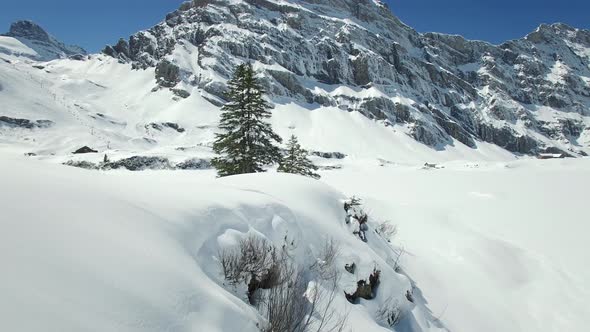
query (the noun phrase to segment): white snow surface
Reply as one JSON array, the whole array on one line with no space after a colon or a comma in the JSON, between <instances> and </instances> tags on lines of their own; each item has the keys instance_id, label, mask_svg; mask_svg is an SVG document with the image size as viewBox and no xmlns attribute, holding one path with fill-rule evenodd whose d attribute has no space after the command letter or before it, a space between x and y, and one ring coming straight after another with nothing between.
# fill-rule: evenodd
<instances>
[{"instance_id":1,"label":"white snow surface","mask_svg":"<svg viewBox=\"0 0 590 332\"><path fill-rule=\"evenodd\" d=\"M425 170L415 166L373 165L360 160L338 171L322 172L323 180L317 181L295 176L272 173L216 179L212 171L173 172L167 171L126 172L101 172L81 170L20 157L4 148L0 154L1 260L4 266L0 277L2 329L20 331L255 331L260 318L244 299L244 295L225 286L216 258L219 250L247 234L258 234L279 245L286 234L297 241L297 260L303 265L314 261L326 240L335 239L343 249L337 267L355 260L359 268L355 275L344 275L339 290L351 292L358 278L366 278L375 265L384 272L376 299L352 306L341 296L337 302L339 312L347 314L349 331L387 331L375 322L375 310L391 296L405 306L407 313L395 331L584 331L587 325L590 273L586 236L590 228L583 218L590 178L589 159L539 161L531 160L502 163L447 163L443 169ZM364 199L370 218L369 242L365 245L344 224L343 199L354 194ZM400 227L392 247L373 232L377 221L389 220ZM403 274L394 273L391 263L400 247L406 252L402 262ZM416 305L410 305L402 295L413 286Z\"/></svg>"},{"instance_id":2,"label":"white snow surface","mask_svg":"<svg viewBox=\"0 0 590 332\"><path fill-rule=\"evenodd\" d=\"M24 44L19 40L12 37L4 36L0 36L0 52L11 55L20 56L26 56L35 57L39 54L31 48Z\"/></svg>"},{"instance_id":3,"label":"white snow surface","mask_svg":"<svg viewBox=\"0 0 590 332\"><path fill-rule=\"evenodd\" d=\"M257 234L280 246L285 236L296 243L295 258L301 266L314 263L327 240L333 239L343 248L336 264L341 270L348 261L357 263L356 275L346 274L341 280L336 303L339 313L349 316L349 329L386 330L374 321L377 306L391 298L400 303L416 326L424 325L424 331L439 331L429 327L430 314L421 302L414 307L405 298L406 291L412 289L410 279L393 271L394 249L375 233L368 234L369 244L364 243L348 229L342 204L344 195L320 182L292 175L276 174L249 175L215 180L211 172L200 178L191 173L148 172L132 175L127 172L91 172L17 158L9 154L1 154L0 181L7 190L0 191L0 207L2 211L1 260L8 264L0 277L3 296L0 302L2 329L24 331L257 331L256 324L260 322L255 310L244 302L245 295L225 286L217 258L220 250L248 234ZM376 299L353 306L346 301L342 291L354 292L357 280L366 279L376 266L383 273Z\"/></svg>"}]
</instances>

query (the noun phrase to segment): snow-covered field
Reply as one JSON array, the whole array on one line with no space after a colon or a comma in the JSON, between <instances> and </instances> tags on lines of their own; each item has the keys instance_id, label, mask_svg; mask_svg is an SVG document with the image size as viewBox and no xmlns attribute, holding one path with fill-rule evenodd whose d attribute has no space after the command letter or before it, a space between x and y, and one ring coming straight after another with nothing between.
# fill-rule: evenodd
<instances>
[{"instance_id":1,"label":"snow-covered field","mask_svg":"<svg viewBox=\"0 0 590 332\"><path fill-rule=\"evenodd\" d=\"M385 329L373 322L376 305L391 296L403 300L403 293L414 283L415 308L407 303L409 312L396 331L461 331L584 331L587 327L590 274L588 247L587 194L590 183L590 159L555 161L528 160L504 163L448 163L444 169L426 170L412 166L349 164L341 170L325 172L321 181L270 173L215 180L213 171L173 172L169 171L111 172L86 171L29 159L4 151L0 155L1 259L2 263L0 311L3 329L17 331L256 331L257 314L240 296L223 285L220 268L216 261L219 248L248 233L260 234L278 244L287 233L300 242L298 259L304 262L312 261L327 238L337 239L343 250L337 266L353 261L360 265L358 275L344 278L339 287L349 291L355 280L378 266L385 274L376 300L350 305L342 297L338 300L339 311L348 314L351 331L377 331ZM393 272L390 261L396 257L384 241L371 232L368 245L360 241L345 225L341 201L352 194L363 198L372 220L390 220L400 227L393 247L404 247L403 275Z\"/></svg>"},{"instance_id":2,"label":"snow-covered field","mask_svg":"<svg viewBox=\"0 0 590 332\"><path fill-rule=\"evenodd\" d=\"M346 171L326 173L323 180L349 194L355 194L365 198L372 214L379 218L388 218L400 227L396 243L407 251L404 262L405 270L422 291L433 313L452 331L584 331L588 329L590 290L590 252L587 239L590 229L588 208L590 184L590 159L541 161L531 160L504 163L451 163L443 170L421 170L414 168L363 167Z\"/></svg>"}]
</instances>

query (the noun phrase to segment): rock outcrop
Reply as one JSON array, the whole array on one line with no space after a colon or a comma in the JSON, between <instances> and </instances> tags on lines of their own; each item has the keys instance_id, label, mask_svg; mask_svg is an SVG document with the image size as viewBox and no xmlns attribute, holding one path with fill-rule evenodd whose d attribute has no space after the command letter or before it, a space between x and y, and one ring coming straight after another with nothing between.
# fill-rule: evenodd
<instances>
[{"instance_id":1,"label":"rock outcrop","mask_svg":"<svg viewBox=\"0 0 590 332\"><path fill-rule=\"evenodd\" d=\"M435 33L420 34L397 19L385 5L371 0L317 0L289 1L245 0L195 0L184 3L159 24L105 48L104 53L131 64L135 69L156 68L157 80L162 87L173 87L179 84L200 87L202 92L224 100L224 84L237 64L247 61L255 62L271 99L288 98L298 102L324 106L335 106L347 111L357 111L388 126L398 126L415 139L435 149L445 149L448 145L463 144L474 149L481 142L493 143L515 153L535 154L550 147L577 156L590 149L587 142L579 142L579 136L590 124L590 31L573 28L563 24L543 25L524 38L498 45ZM186 58L195 57L195 64L187 65Z\"/></svg>"},{"instance_id":2,"label":"rock outcrop","mask_svg":"<svg viewBox=\"0 0 590 332\"><path fill-rule=\"evenodd\" d=\"M55 122L48 120L31 120L27 119L15 118L4 116L0 116L0 127L18 128L27 129L44 128L48 128L52 126Z\"/></svg>"}]
</instances>

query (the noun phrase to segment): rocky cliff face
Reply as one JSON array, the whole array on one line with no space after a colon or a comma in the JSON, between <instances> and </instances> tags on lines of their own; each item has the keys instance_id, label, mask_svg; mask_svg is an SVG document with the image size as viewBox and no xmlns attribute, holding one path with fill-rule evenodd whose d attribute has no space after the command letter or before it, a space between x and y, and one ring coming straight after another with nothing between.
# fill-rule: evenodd
<instances>
[{"instance_id":1,"label":"rocky cliff face","mask_svg":"<svg viewBox=\"0 0 590 332\"><path fill-rule=\"evenodd\" d=\"M320 106L336 106L346 111L358 111L388 126L397 126L419 141L439 150L458 142L475 148L478 141L490 142L516 153L531 154L554 152L577 156L590 152L590 31L575 29L562 24L543 25L524 38L497 45L434 33L420 34L398 20L384 4L371 0L307 0L303 1L239 0L194 0L183 4L159 24L104 49L104 53L130 63L137 69L156 67L160 85L177 89L198 87L204 96L216 104L223 101L224 83L236 65L245 61L254 62L273 102L295 101Z\"/></svg>"},{"instance_id":2,"label":"rocky cliff face","mask_svg":"<svg viewBox=\"0 0 590 332\"><path fill-rule=\"evenodd\" d=\"M38 53L37 60L41 60L45 61L73 56L79 56L86 55L86 51L82 48L78 46L74 46L66 45L53 37L38 25L30 21L17 21L11 25L8 33L4 34L4 36L12 37L18 40Z\"/></svg>"}]
</instances>

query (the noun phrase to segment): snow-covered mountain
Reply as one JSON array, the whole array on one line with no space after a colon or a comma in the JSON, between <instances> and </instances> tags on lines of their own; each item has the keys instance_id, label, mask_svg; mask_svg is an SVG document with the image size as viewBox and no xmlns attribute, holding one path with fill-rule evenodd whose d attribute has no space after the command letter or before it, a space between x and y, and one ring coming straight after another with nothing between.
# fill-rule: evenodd
<instances>
[{"instance_id":1,"label":"snow-covered mountain","mask_svg":"<svg viewBox=\"0 0 590 332\"><path fill-rule=\"evenodd\" d=\"M394 128L401 128L417 140L437 150L459 143L475 148L477 141L490 142L515 153L532 154L543 152L557 152L575 156L587 154L590 142L590 31L576 29L563 24L542 25L524 38L497 45L434 33L420 34L398 20L383 3L371 0L313 0L305 1L261 0L195 0L184 4L158 25L105 48L104 53L130 63L137 69L156 67L160 86L184 89L201 88L205 97L216 103L221 102L224 85L234 66L244 61L255 63L265 81L267 89L276 103L301 103L310 108L336 107L346 111L357 111Z\"/></svg>"},{"instance_id":2,"label":"snow-covered mountain","mask_svg":"<svg viewBox=\"0 0 590 332\"><path fill-rule=\"evenodd\" d=\"M103 53L77 57L78 49L65 47L32 23L17 23L10 36L0 36L0 262L0 327L9 331L262 331L269 323L263 306L250 305L250 277L234 284L224 271L223 256L252 237L275 249L288 247L288 260L306 276L296 283L301 296L289 298L307 308L319 290L333 295L331 309L308 316L315 325L327 316L348 318L343 331L468 332L586 331L589 314L590 257L586 239L589 229L585 210L590 182L590 157L542 161L531 157L542 152L556 152L578 157L590 152L590 32L561 25L544 25L524 38L498 45L439 34L419 34L398 20L383 3L363 0L203 0L186 2L161 23L104 49ZM273 105L271 126L283 139L295 134L319 167L320 181L274 172L217 179L210 161L225 85L235 64L252 61ZM360 196L367 220L361 240L361 225L345 207L351 196ZM338 255L325 255L332 246Z\"/></svg>"},{"instance_id":3,"label":"snow-covered mountain","mask_svg":"<svg viewBox=\"0 0 590 332\"><path fill-rule=\"evenodd\" d=\"M24 20L12 23L8 32L0 36L0 52L4 52L28 56L35 60L46 61L63 58L70 56L82 56L87 53L83 48L73 45L66 45L47 33L43 28L31 21ZM6 44L13 43L17 43L13 40L8 39L10 38L14 39L23 44L30 49L25 52L19 51L23 48L6 47Z\"/></svg>"},{"instance_id":4,"label":"snow-covered mountain","mask_svg":"<svg viewBox=\"0 0 590 332\"><path fill-rule=\"evenodd\" d=\"M329 152L341 152L353 156L405 161L468 159L506 159L509 153L535 155L546 152L580 157L589 152L590 136L590 32L561 24L543 25L524 38L498 45L435 33L420 34L398 20L384 4L371 1L241 1L212 0L187 2L156 26L105 48L102 55L93 55L86 61L74 56L70 61L53 61L43 65L27 64L23 57L46 58L48 51L30 40L49 41L50 49L73 53L78 48L66 48L31 22L15 22L9 34L18 38L0 36L0 57L3 49L7 62L0 63L5 87L28 86L37 92L37 103L29 106L27 98L15 98L19 91L0 93L5 107L4 116L16 119L56 121L51 137L63 135L65 127L88 133L90 137L74 141L104 151L116 149L137 154L141 152L184 149L188 146L208 146L212 141L217 119L217 108L223 101L224 84L237 63L249 61L256 67L275 107L273 124L282 135L298 134L304 144ZM27 143L36 154L66 154L76 148L72 143L63 145L72 137L57 138L60 144L49 146L46 139L33 139L38 133L29 132ZM23 109L35 109L41 106L57 117L24 114ZM182 127L185 131L169 130L167 123ZM5 137L19 137L13 130Z\"/></svg>"}]
</instances>

